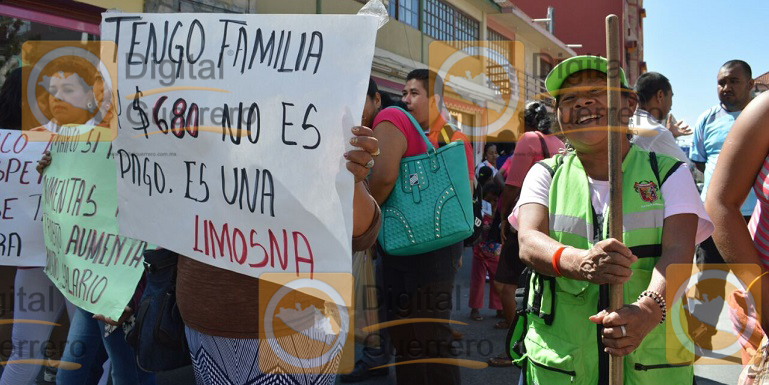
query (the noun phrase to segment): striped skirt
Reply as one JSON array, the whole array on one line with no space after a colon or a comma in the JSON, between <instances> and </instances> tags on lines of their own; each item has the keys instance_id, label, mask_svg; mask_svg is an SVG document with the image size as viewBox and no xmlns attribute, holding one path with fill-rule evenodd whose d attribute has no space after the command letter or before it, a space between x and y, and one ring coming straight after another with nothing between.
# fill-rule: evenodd
<instances>
[{"instance_id":1,"label":"striped skirt","mask_svg":"<svg viewBox=\"0 0 769 385\"><path fill-rule=\"evenodd\" d=\"M326 363L322 365L321 356L314 360L302 360L296 357L305 356L301 345L294 344L293 336L280 337L271 341L263 339L249 339L227 338L207 335L186 327L185 328L197 385L230 385L259 384L269 385L273 384L288 385L329 385L334 383L341 353L335 355ZM323 374L301 373L301 368L315 368L320 365L322 370L313 370ZM272 349L279 344L282 348L281 353L274 353ZM260 351L264 352L260 358Z\"/></svg>"}]
</instances>

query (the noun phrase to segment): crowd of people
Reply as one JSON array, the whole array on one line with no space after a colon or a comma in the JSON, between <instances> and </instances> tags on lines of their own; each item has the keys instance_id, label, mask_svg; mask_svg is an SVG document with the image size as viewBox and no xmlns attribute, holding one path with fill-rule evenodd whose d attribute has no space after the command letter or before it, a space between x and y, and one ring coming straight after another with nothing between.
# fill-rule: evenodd
<instances>
[{"instance_id":1,"label":"crowd of people","mask_svg":"<svg viewBox=\"0 0 769 385\"><path fill-rule=\"evenodd\" d=\"M669 79L654 71L641 75L632 89L621 72L621 107L635 112L619 120L628 133L621 141L623 241L608 237L609 196L607 60L579 55L565 60L553 69L544 82L554 103L528 102L518 118L522 129L514 146L465 135L448 113L441 92L442 78L431 70L419 69L409 72L399 101L382 94L372 78L366 93L361 126L352 127L354 150L342 154L354 181L352 250L373 249L380 322L392 322L378 332L379 345L365 346L352 372L339 377L349 384L388 374L392 359L398 384L461 384L460 367L453 362L452 343L458 333L447 322L458 317L481 322L486 282L491 282L487 304L499 320L493 328L512 331L514 351L487 360L493 367L521 366L520 384L607 383L610 355L623 357L626 384L692 383L695 353L683 345L674 349L665 344L669 336L667 266L747 263L769 268L769 130L763 131L769 115L769 94L754 98L751 67L740 59L727 62L717 71L718 104L704 113L692 128L671 119L673 92ZM197 384L291 383L333 384L339 360L328 361L320 373L271 372L258 363L260 350L272 341L259 333L258 279L205 264L183 255L176 256L175 292ZM476 232L471 238L419 254L391 255L377 241L385 214L381 208L404 179L403 161L461 141L476 207ZM21 341L46 340L66 308L69 319L68 347L60 360L78 364L77 369L60 369L55 375L57 384L95 384L109 377L113 384L154 384L156 376L137 365L135 346L128 343L122 326L132 318L146 282L141 281L122 318L114 320L69 304L40 267L17 268L15 289L52 294L50 310L33 312L15 308L15 318L45 322L14 324L12 361L41 360L43 351L23 348ZM0 127L7 129L35 129L56 134L64 124L100 126L114 112L98 110L106 94L99 73L86 70L89 66L64 60L51 66L48 98L41 101L52 120L46 127L23 127L19 102L23 67L12 72L0 90ZM764 295L758 309L746 305L746 292L725 293L725 286L711 285L696 292L699 298L729 298L736 330L751 318L764 330L769 324L757 318L761 309L769 309L769 295ZM455 279L466 246L473 250L467 315L453 313ZM33 384L41 366L17 363L5 366L0 385ZM708 323L691 323L688 332L700 355L711 349L717 329ZM743 362L750 366L768 347L762 332L743 340ZM609 284L624 284L624 307L608 311ZM305 347L286 336L276 342L295 349L288 354L302 357ZM689 155L676 144L675 137L690 134L694 137ZM692 173L705 173L701 194ZM47 154L37 166L41 173L53 160ZM474 146L482 146L481 161L476 163ZM769 280L761 287L769 294Z\"/></svg>"}]
</instances>

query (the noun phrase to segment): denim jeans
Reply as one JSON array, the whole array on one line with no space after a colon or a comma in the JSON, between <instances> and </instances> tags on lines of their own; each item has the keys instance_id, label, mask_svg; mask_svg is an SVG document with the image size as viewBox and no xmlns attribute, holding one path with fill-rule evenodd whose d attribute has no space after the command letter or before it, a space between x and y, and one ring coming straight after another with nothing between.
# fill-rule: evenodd
<instances>
[{"instance_id":1,"label":"denim jeans","mask_svg":"<svg viewBox=\"0 0 769 385\"><path fill-rule=\"evenodd\" d=\"M80 368L73 370L59 370L57 376L57 385L77 385L85 383L89 375L102 343L111 362L111 377L113 385L155 385L155 374L145 372L138 368L133 348L126 342L122 328L118 328L108 336L104 338L104 323L92 318L93 314L77 307L70 328L67 345L61 361L81 364Z\"/></svg>"}]
</instances>

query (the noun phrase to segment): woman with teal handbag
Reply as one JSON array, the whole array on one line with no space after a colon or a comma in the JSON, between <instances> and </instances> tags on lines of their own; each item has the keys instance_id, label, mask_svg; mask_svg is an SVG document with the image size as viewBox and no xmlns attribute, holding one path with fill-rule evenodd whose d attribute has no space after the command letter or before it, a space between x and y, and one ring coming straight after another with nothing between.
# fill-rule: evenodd
<instances>
[{"instance_id":1,"label":"woman with teal handbag","mask_svg":"<svg viewBox=\"0 0 769 385\"><path fill-rule=\"evenodd\" d=\"M435 89L442 90L442 82L439 76L427 70L414 70L408 75L402 98L408 110L389 108L380 112L374 123L374 134L379 141L381 151L369 177L370 191L382 208L383 221L378 240L378 252L383 264L387 320L429 319L450 320L454 275L461 263L463 240L473 232L473 215L471 193L473 174L472 148L470 142L440 115L444 112L442 96L428 91ZM458 366L449 364L453 357L450 350L451 330L445 322L409 322L388 328L396 356L396 376L400 384L461 384ZM434 358L448 360L447 364L407 362ZM438 84L434 89L429 84Z\"/></svg>"}]
</instances>

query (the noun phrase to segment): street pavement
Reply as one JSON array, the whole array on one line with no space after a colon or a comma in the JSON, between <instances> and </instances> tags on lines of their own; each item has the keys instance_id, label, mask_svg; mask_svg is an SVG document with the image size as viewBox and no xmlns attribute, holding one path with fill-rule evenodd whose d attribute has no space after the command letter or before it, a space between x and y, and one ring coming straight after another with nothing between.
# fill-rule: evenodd
<instances>
[{"instance_id":1,"label":"street pavement","mask_svg":"<svg viewBox=\"0 0 769 385\"><path fill-rule=\"evenodd\" d=\"M471 249L466 248L463 257L463 266L456 275L456 282L459 292L459 298L454 299L453 319L465 324L452 326L465 336L458 344L461 354L456 358L485 362L490 358L504 351L505 345L506 330L494 330L493 325L499 320L495 318L495 311L483 308L481 312L485 319L481 321L474 321L469 318L468 298L472 257ZM462 383L466 385L509 385L518 383L519 371L516 367L501 368L489 367L481 369L472 369L461 367ZM696 385L706 385L735 384L741 370L741 366L737 364L729 365L695 365ZM157 385L189 385L194 384L194 378L190 366L170 372L162 373L157 376ZM376 378L358 383L362 385L378 385L395 384L395 369L391 368L389 376ZM722 316L718 323L728 328L728 319ZM486 290L485 303L488 304L488 292L490 285L486 283ZM360 353L360 347L356 348L356 354ZM39 380L38 384L47 384ZM337 377L337 383L341 382Z\"/></svg>"},{"instance_id":2,"label":"street pavement","mask_svg":"<svg viewBox=\"0 0 769 385\"><path fill-rule=\"evenodd\" d=\"M472 263L472 249L466 248L463 257L463 266L456 275L456 283L460 291L460 301L454 300L455 308L452 315L453 319L466 324L452 326L463 333L464 337L462 346L471 348L464 350L465 354L456 358L474 360L484 362L500 353L505 351L507 330L494 330L493 325L498 321L495 317L495 311L487 309L482 309L481 313L484 317L484 321L474 321L469 318L470 310L468 306L470 276ZM462 384L467 385L517 385L520 372L516 367L503 368L487 367L482 369L461 368ZM736 384L742 365L695 365L696 385L729 385ZM395 384L394 368L390 368L390 376L373 379L357 383L363 385L380 385ZM488 304L488 291L491 284L486 284L485 304ZM728 326L729 319L722 317L719 322ZM492 347L491 352L486 348L490 343Z\"/></svg>"}]
</instances>

